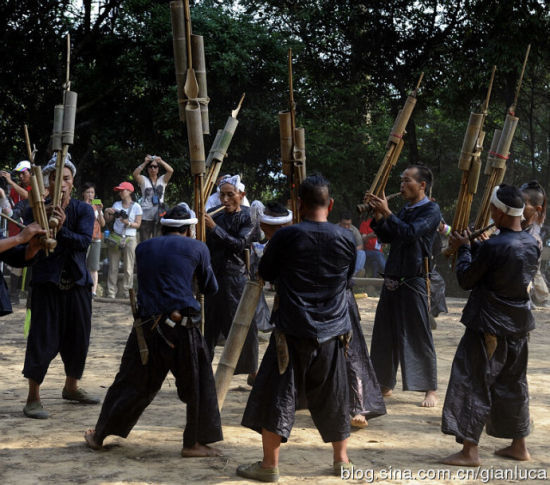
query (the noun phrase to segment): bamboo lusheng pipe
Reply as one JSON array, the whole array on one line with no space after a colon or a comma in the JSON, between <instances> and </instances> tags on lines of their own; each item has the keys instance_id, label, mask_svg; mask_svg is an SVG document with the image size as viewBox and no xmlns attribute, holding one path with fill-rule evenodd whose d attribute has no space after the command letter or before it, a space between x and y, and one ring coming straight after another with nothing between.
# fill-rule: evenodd
<instances>
[{"instance_id":1,"label":"bamboo lusheng pipe","mask_svg":"<svg viewBox=\"0 0 550 485\"><path fill-rule=\"evenodd\" d=\"M173 45L175 64L175 70L177 87L178 107L180 121L185 122L185 108L186 98L184 90L187 72L187 55L186 38L185 23L184 6L182 0L170 2L171 21L173 36Z\"/></svg>"},{"instance_id":2,"label":"bamboo lusheng pipe","mask_svg":"<svg viewBox=\"0 0 550 485\"><path fill-rule=\"evenodd\" d=\"M361 214L370 210L372 208L367 204L358 204L356 207L359 214ZM386 196L386 200L388 201L393 199L402 194L400 193L402 192L397 192Z\"/></svg>"},{"instance_id":3,"label":"bamboo lusheng pipe","mask_svg":"<svg viewBox=\"0 0 550 485\"><path fill-rule=\"evenodd\" d=\"M210 212L208 212L208 215L212 216L220 212L226 208L223 204L222 206Z\"/></svg>"},{"instance_id":4,"label":"bamboo lusheng pipe","mask_svg":"<svg viewBox=\"0 0 550 485\"><path fill-rule=\"evenodd\" d=\"M398 159L404 144L403 137L407 125L416 104L416 99L417 93L423 78L424 73L421 73L415 88L407 98L403 107L398 113L389 136L386 147L386 152L368 192L379 197L385 189L389 176L392 167L396 165Z\"/></svg>"},{"instance_id":5,"label":"bamboo lusheng pipe","mask_svg":"<svg viewBox=\"0 0 550 485\"><path fill-rule=\"evenodd\" d=\"M242 294L223 350L217 368L215 376L215 383L219 409L222 409L226 395L247 335L259 301L263 286L263 281L258 281L248 280Z\"/></svg>"},{"instance_id":6,"label":"bamboo lusheng pipe","mask_svg":"<svg viewBox=\"0 0 550 485\"><path fill-rule=\"evenodd\" d=\"M482 203L475 222L475 229L486 226L490 218L490 199L493 189L502 183L506 170L506 162L509 157L511 144L519 119L515 114L516 107L531 46L529 44L525 53L524 60L516 89L513 103L508 110L502 130L500 133L495 132L488 157L485 172L489 176L487 180L483 196Z\"/></svg>"},{"instance_id":7,"label":"bamboo lusheng pipe","mask_svg":"<svg viewBox=\"0 0 550 485\"><path fill-rule=\"evenodd\" d=\"M484 123L487 116L494 78L497 66L493 66L485 100L481 108L481 113L471 113L464 139L458 164L459 169L463 172L457 201L457 205L452 224L453 229L461 232L467 228L469 224L472 203L474 196L477 192L481 167L481 156L485 134L483 130ZM455 260L453 256L452 265L454 268Z\"/></svg>"},{"instance_id":8,"label":"bamboo lusheng pipe","mask_svg":"<svg viewBox=\"0 0 550 485\"><path fill-rule=\"evenodd\" d=\"M468 237L470 242L472 242L479 237L484 233L491 230L491 229L495 228L495 224L494 222L482 228L474 231ZM447 247L442 253L443 255L447 257L455 254L457 252L452 249L453 248Z\"/></svg>"},{"instance_id":9,"label":"bamboo lusheng pipe","mask_svg":"<svg viewBox=\"0 0 550 485\"><path fill-rule=\"evenodd\" d=\"M14 224L21 229L25 229L23 228L27 227L23 224L8 216L2 212L0 210L0 216L9 222L13 223Z\"/></svg>"},{"instance_id":10,"label":"bamboo lusheng pipe","mask_svg":"<svg viewBox=\"0 0 550 485\"><path fill-rule=\"evenodd\" d=\"M206 162L206 165L210 167L206 178L204 192L205 201L212 191L218 177L223 161L227 155L227 152L239 122L237 118L246 94L244 92L237 106L233 111L227 120L223 130L219 130L213 143Z\"/></svg>"},{"instance_id":11,"label":"bamboo lusheng pipe","mask_svg":"<svg viewBox=\"0 0 550 485\"><path fill-rule=\"evenodd\" d=\"M292 164L292 132L291 113L287 111L279 112L280 143L282 166L282 171L285 176L290 177Z\"/></svg>"},{"instance_id":12,"label":"bamboo lusheng pipe","mask_svg":"<svg viewBox=\"0 0 550 485\"><path fill-rule=\"evenodd\" d=\"M200 100L200 106L202 126L202 130L203 134L210 134L208 105L209 101L207 90L206 66L203 37L198 35L191 35L192 57L193 66L198 85L198 96Z\"/></svg>"},{"instance_id":13,"label":"bamboo lusheng pipe","mask_svg":"<svg viewBox=\"0 0 550 485\"><path fill-rule=\"evenodd\" d=\"M47 235L41 236L40 239L42 248L44 249L47 255L56 247L57 241L50 237L50 231L48 222L43 198L43 194L40 190L35 172L41 170L34 162L34 154L32 150L27 125L24 125L24 130L25 142L29 160L31 164L31 177L30 181L31 185L31 192L29 195L29 204L32 210L34 219L41 227L47 231Z\"/></svg>"}]
</instances>

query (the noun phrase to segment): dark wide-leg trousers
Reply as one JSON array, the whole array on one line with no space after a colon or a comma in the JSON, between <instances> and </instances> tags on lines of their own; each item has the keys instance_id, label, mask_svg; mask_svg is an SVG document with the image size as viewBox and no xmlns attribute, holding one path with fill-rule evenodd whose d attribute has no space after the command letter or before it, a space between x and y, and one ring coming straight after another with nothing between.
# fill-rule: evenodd
<instances>
[{"instance_id":1,"label":"dark wide-leg trousers","mask_svg":"<svg viewBox=\"0 0 550 485\"><path fill-rule=\"evenodd\" d=\"M453 435L460 444L465 440L478 444L484 425L488 434L500 438L515 439L527 436L530 430L529 407L529 398L526 374L528 355L528 337L498 337L497 347L492 358L488 360L483 333L467 328L459 344L454 358L443 409L442 428L443 433Z\"/></svg>"},{"instance_id":2,"label":"dark wide-leg trousers","mask_svg":"<svg viewBox=\"0 0 550 485\"><path fill-rule=\"evenodd\" d=\"M178 395L181 401L187 404L187 421L183 437L183 446L190 449L195 443L206 444L222 440L222 430L213 374L204 340L196 327L189 328L178 325L173 329L161 322L161 331L165 338L176 347L171 348L157 330L150 331L151 324L147 324L143 326L149 353L148 364L142 365L135 329L130 333L121 362L120 369L106 395L95 429L95 439L101 444L106 436L115 435L126 438L145 409L152 401L160 389L169 370L174 376ZM176 415L167 419L177 420Z\"/></svg>"},{"instance_id":3,"label":"dark wide-leg trousers","mask_svg":"<svg viewBox=\"0 0 550 485\"><path fill-rule=\"evenodd\" d=\"M437 372L435 348L429 322L425 280L420 277L409 279L395 290L390 290L384 286L382 290L376 312L371 343L371 359L380 385L390 389L395 388L397 371L400 364L404 391L425 391L437 389Z\"/></svg>"}]
</instances>

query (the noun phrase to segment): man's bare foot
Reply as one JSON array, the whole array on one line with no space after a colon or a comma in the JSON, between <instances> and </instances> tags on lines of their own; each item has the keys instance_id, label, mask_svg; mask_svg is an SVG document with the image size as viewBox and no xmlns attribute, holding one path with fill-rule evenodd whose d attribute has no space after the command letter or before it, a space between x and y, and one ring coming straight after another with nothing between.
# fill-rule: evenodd
<instances>
[{"instance_id":1,"label":"man's bare foot","mask_svg":"<svg viewBox=\"0 0 550 485\"><path fill-rule=\"evenodd\" d=\"M84 437L85 439L87 444L91 449L96 450L100 450L102 447L102 445L97 443L95 439L95 430L93 429L89 429L85 432Z\"/></svg>"},{"instance_id":2,"label":"man's bare foot","mask_svg":"<svg viewBox=\"0 0 550 485\"><path fill-rule=\"evenodd\" d=\"M365 417L366 416L364 416L360 414L356 414L351 420L351 426L356 428L360 428L360 429L368 427L368 423Z\"/></svg>"},{"instance_id":3,"label":"man's bare foot","mask_svg":"<svg viewBox=\"0 0 550 485\"><path fill-rule=\"evenodd\" d=\"M392 395L393 393L392 389L387 387L381 386L381 392L383 397L388 397Z\"/></svg>"},{"instance_id":4,"label":"man's bare foot","mask_svg":"<svg viewBox=\"0 0 550 485\"><path fill-rule=\"evenodd\" d=\"M434 407L437 405L438 401L437 397L436 392L435 390L428 390L430 391L426 391L424 399L421 404L421 407Z\"/></svg>"},{"instance_id":5,"label":"man's bare foot","mask_svg":"<svg viewBox=\"0 0 550 485\"><path fill-rule=\"evenodd\" d=\"M511 458L520 461L530 461L531 457L527 449L523 443L523 446L519 445L512 442L512 445L495 451L495 455L504 456L502 457Z\"/></svg>"},{"instance_id":6,"label":"man's bare foot","mask_svg":"<svg viewBox=\"0 0 550 485\"><path fill-rule=\"evenodd\" d=\"M465 453L463 449L462 451L451 455L441 460L442 464L459 466L463 466L476 467L481 465L477 451L474 453Z\"/></svg>"},{"instance_id":7,"label":"man's bare foot","mask_svg":"<svg viewBox=\"0 0 550 485\"><path fill-rule=\"evenodd\" d=\"M198 443L194 443L196 444L190 448L183 448L181 452L181 457L208 457L223 456L221 451L219 449Z\"/></svg>"}]
</instances>

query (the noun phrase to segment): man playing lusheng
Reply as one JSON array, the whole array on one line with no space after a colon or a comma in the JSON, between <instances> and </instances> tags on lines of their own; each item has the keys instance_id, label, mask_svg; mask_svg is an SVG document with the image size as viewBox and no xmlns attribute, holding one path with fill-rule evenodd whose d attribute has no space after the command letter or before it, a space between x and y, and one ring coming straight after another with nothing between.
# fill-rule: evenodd
<instances>
[{"instance_id":1,"label":"man playing lusheng","mask_svg":"<svg viewBox=\"0 0 550 485\"><path fill-rule=\"evenodd\" d=\"M441 217L439 207L426 196L430 189L433 179L430 169L421 165L412 165L402 173L400 191L407 204L396 217L389 209L385 196L380 198L368 193L366 199L374 210L373 228L382 243L391 243L390 252L385 266L384 283L376 313L371 344L371 359L384 395L390 395L395 386L397 369L400 364L404 391L422 391L426 394L421 406L432 407L437 403L436 393L437 381L435 348L429 323L425 260L431 253L432 246Z\"/></svg>"},{"instance_id":2,"label":"man playing lusheng","mask_svg":"<svg viewBox=\"0 0 550 485\"><path fill-rule=\"evenodd\" d=\"M163 236L150 239L139 244L136 250L138 285L138 315L148 350L148 361L144 366L141 360L136 329L132 329L123 354L119 371L107 393L95 430L88 430L84 435L89 446L94 449L101 448L105 437L109 435L127 436L145 409L152 401L159 390L169 370L174 375L179 398L187 404L187 422L183 437L182 457L218 456L220 451L206 444L222 440L222 432L213 375L207 347L198 327L200 320L200 305L193 295L193 275L197 277L200 292L215 293L218 288L210 263L210 256L205 243L189 238L189 225L196 224L197 220L186 204L180 204L169 211L161 221Z\"/></svg>"},{"instance_id":3,"label":"man playing lusheng","mask_svg":"<svg viewBox=\"0 0 550 485\"><path fill-rule=\"evenodd\" d=\"M61 180L61 190L62 198L59 206L51 208L59 223L56 237L57 245L50 255L42 258L33 266L31 302L31 325L28 338L23 373L28 380L29 390L24 412L27 417L45 420L49 415L42 405L40 399L40 388L52 360L59 353L63 361L66 378L61 398L85 404L98 404L100 400L78 387L78 380L82 378L88 350L91 327L91 290L92 280L86 266L86 252L91 241L94 221L94 214L90 205L71 198L76 168L67 155L64 165ZM42 171L49 176L50 192L55 193L56 160L54 157ZM30 222L33 213L29 207L25 217L26 222Z\"/></svg>"},{"instance_id":4,"label":"man playing lusheng","mask_svg":"<svg viewBox=\"0 0 550 485\"><path fill-rule=\"evenodd\" d=\"M278 464L280 444L288 440L294 421L297 395L304 394L314 422L325 442L331 442L333 448L334 470L339 476L341 467L350 467L347 455L347 440L350 428L349 403L345 353L345 337L351 329L346 290L353 275L355 260L355 243L350 232L326 221L334 201L329 196L329 182L320 175L307 177L299 188L300 206L303 223L279 229L271 239L260 262L259 273L264 280L275 282L280 302L273 316L275 330L265 354L244 413L242 424L262 434L263 460L249 465L242 465L237 468L237 475L262 481L279 481Z\"/></svg>"},{"instance_id":5,"label":"man playing lusheng","mask_svg":"<svg viewBox=\"0 0 550 485\"><path fill-rule=\"evenodd\" d=\"M460 321L467 327L455 354L443 410L442 432L456 436L456 441L463 444L463 450L444 459L442 463L461 466L479 466L478 442L484 426L488 434L496 437L512 439L511 446L495 451L497 455L527 461L530 457L526 447L525 438L529 433L528 393L526 375L528 352L528 333L534 329L534 319L530 309L528 286L536 271L540 251L535 239L521 228L521 218L523 211L523 199L520 191L512 186L501 185L494 190L491 200L491 217L500 231L499 235L471 248L467 234L454 233L450 241L452 248L458 249L457 276L460 286L466 290L472 290Z\"/></svg>"}]
</instances>

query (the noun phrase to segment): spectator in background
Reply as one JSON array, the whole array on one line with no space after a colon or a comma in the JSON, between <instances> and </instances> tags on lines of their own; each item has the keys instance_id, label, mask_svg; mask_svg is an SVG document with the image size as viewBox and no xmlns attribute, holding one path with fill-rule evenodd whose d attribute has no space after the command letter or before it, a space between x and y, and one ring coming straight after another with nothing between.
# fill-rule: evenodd
<instances>
[{"instance_id":1,"label":"spectator in background","mask_svg":"<svg viewBox=\"0 0 550 485\"><path fill-rule=\"evenodd\" d=\"M28 205L27 200L31 189L30 180L31 176L30 172L31 164L28 160L22 160L16 166L13 172L17 172L19 177L19 183L13 180L11 174L4 170L0 171L0 177L3 177L11 187L9 195L12 211L12 217L17 220L21 220L24 213ZM22 268L13 268L8 266L10 273L10 298L14 304L19 304L19 289L21 282ZM8 225L8 233L10 237L18 234L21 230L17 225L10 222Z\"/></svg>"},{"instance_id":2,"label":"spectator in background","mask_svg":"<svg viewBox=\"0 0 550 485\"><path fill-rule=\"evenodd\" d=\"M123 258L124 271L123 286L125 291L133 287L133 277L135 257L135 249L137 245L136 237L137 231L140 227L142 220L142 210L139 204L131 199L134 188L130 182L123 182L112 189L119 194L121 201L116 201L111 208L105 209L105 221L109 223L114 220L113 229L107 241L109 245L108 250L109 266L107 290L108 298L115 298L118 290L118 271L121 254Z\"/></svg>"},{"instance_id":3,"label":"spectator in background","mask_svg":"<svg viewBox=\"0 0 550 485\"><path fill-rule=\"evenodd\" d=\"M143 163L136 168L133 173L134 180L138 183L142 195L141 204L141 208L143 212L140 230L140 241L144 241L152 237L160 236L160 219L164 213L164 200L166 187L173 174L174 169L159 156L155 156L147 155ZM159 173L161 166L165 171L164 175L159 176ZM140 175L144 168L146 169L146 175Z\"/></svg>"},{"instance_id":4,"label":"spectator in background","mask_svg":"<svg viewBox=\"0 0 550 485\"><path fill-rule=\"evenodd\" d=\"M360 231L356 227L352 225L352 221L351 214L347 212L341 214L339 225L340 226L351 231L356 245L357 253L354 271L354 276L360 270L364 268L366 255L365 254L363 243Z\"/></svg>"},{"instance_id":5,"label":"spectator in background","mask_svg":"<svg viewBox=\"0 0 550 485\"><path fill-rule=\"evenodd\" d=\"M92 297L96 297L98 281L98 273L100 265L100 258L102 237L102 233L101 229L105 226L105 219L103 213L103 206L101 202L95 198L95 192L96 188L94 184L90 182L86 182L82 188L82 197L83 201L91 205L94 211L94 227L92 237L92 241L89 247L87 255L86 264L92 278Z\"/></svg>"},{"instance_id":6,"label":"spectator in background","mask_svg":"<svg viewBox=\"0 0 550 485\"><path fill-rule=\"evenodd\" d=\"M371 273L373 277L378 277L384 273L385 265L386 263L384 255L382 251L382 245L378 240L376 235L371 227L372 217L361 223L359 230L363 239L366 258L365 263L365 269L368 275L369 272L367 268L372 269Z\"/></svg>"}]
</instances>

